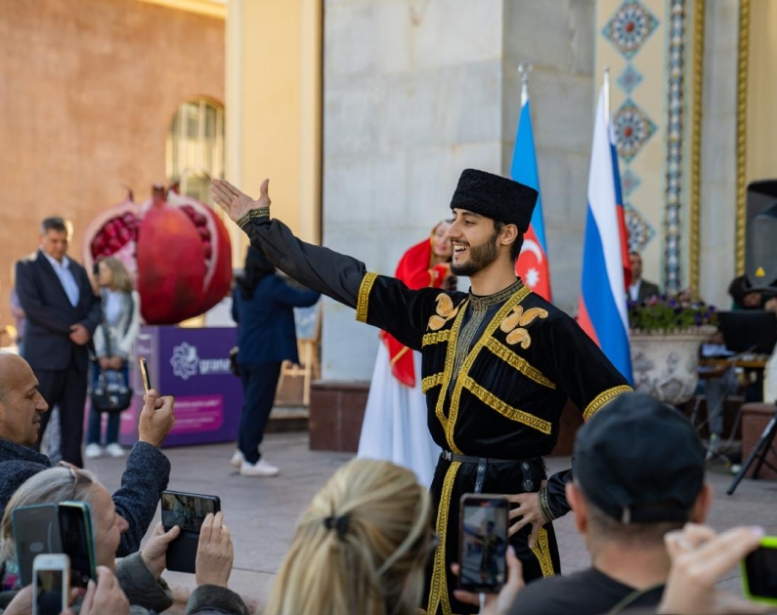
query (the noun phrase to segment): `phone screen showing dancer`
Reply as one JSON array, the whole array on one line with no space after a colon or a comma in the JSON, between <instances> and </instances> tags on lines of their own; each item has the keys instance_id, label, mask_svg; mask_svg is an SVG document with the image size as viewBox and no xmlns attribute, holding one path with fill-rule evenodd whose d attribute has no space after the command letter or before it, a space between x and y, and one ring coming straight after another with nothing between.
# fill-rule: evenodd
<instances>
[{"instance_id":1,"label":"phone screen showing dancer","mask_svg":"<svg viewBox=\"0 0 777 615\"><path fill-rule=\"evenodd\" d=\"M460 531L460 550L459 559L460 567L459 588L473 592L496 592L506 583L506 552L508 544L508 502L503 496L495 496L467 494L461 498Z\"/></svg>"}]
</instances>

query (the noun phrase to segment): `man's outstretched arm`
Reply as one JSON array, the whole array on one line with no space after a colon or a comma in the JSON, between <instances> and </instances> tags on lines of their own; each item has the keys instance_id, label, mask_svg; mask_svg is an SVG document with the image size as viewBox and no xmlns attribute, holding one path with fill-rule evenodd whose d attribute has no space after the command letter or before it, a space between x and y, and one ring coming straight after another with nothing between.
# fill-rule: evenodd
<instances>
[{"instance_id":1,"label":"man's outstretched arm","mask_svg":"<svg viewBox=\"0 0 777 615\"><path fill-rule=\"evenodd\" d=\"M211 185L211 191L215 202L246 232L254 246L262 250L269 260L279 269L306 287L317 291L353 308L357 306L359 289L367 271L363 262L320 246L306 243L295 237L289 228L281 222L270 219L269 210L271 203L268 192L269 179L262 182L259 200L254 200L224 180L214 180Z\"/></svg>"}]
</instances>

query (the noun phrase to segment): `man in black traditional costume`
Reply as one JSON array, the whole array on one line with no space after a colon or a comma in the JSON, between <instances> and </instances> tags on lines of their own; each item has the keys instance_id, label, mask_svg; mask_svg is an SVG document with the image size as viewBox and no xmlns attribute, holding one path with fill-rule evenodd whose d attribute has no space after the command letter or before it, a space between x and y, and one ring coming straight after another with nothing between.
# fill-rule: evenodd
<instances>
[{"instance_id":1,"label":"man in black traditional costume","mask_svg":"<svg viewBox=\"0 0 777 615\"><path fill-rule=\"evenodd\" d=\"M506 494L512 505L510 541L522 563L526 581L560 572L558 549L551 521L569 511L564 486L571 478L569 470L547 478L542 456L550 453L556 444L562 411L569 397L588 419L616 396L631 389L597 346L569 316L535 294L516 277L515 266L537 197L536 190L500 176L470 169L463 171L451 203L455 218L448 232L453 248L452 272L470 278L470 293L428 288L412 291L396 278L369 273L359 260L298 240L284 224L269 217L268 179L261 185L260 198L255 201L224 180L211 183L214 199L278 268L299 282L353 308L357 319L389 332L404 345L422 352L422 387L427 399L428 425L434 440L443 448L431 488L440 545L431 564L426 615L474 613L473 607L453 598L456 581L449 566L459 558L459 499L466 493Z\"/></svg>"}]
</instances>

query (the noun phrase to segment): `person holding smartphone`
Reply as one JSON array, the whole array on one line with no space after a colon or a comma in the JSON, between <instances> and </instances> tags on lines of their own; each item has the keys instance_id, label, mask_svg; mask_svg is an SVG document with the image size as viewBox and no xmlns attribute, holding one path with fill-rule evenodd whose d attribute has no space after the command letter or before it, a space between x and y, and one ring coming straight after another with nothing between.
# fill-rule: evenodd
<instances>
[{"instance_id":1,"label":"person holding smartphone","mask_svg":"<svg viewBox=\"0 0 777 615\"><path fill-rule=\"evenodd\" d=\"M165 532L161 522L157 524L150 538L141 550L117 562L116 553L121 535L127 531L128 524L116 511L108 492L89 471L58 467L36 474L21 486L11 499L0 524L0 562L4 565L15 560L17 546L14 540L12 517L13 511L21 507L47 503L60 503L68 499L89 503L94 524L96 564L114 573L120 586L133 608L132 615L150 615L163 612L173 605L173 594L162 576L166 566L167 547L180 535L181 529L176 526ZM242 600L227 588L234 557L231 536L223 521L222 513L207 515L202 524L196 562L196 581L200 590L190 603L190 612L207 613L207 608L214 603L229 605L233 614L248 615L248 611Z\"/></svg>"},{"instance_id":2,"label":"person holding smartphone","mask_svg":"<svg viewBox=\"0 0 777 615\"><path fill-rule=\"evenodd\" d=\"M139 331L140 321L140 296L134 289L130 275L123 263L115 257L100 258L96 264L98 284L104 318L94 333L95 356L91 368L92 372L91 385L93 391L97 387L102 373L104 378L118 373L126 386L129 386L129 366L133 347ZM86 459L94 459L105 453L114 458L123 457L126 453L118 442L121 414L117 412L109 412L105 436L105 449L101 445L102 421L103 413L91 400L90 405L85 454Z\"/></svg>"}]
</instances>

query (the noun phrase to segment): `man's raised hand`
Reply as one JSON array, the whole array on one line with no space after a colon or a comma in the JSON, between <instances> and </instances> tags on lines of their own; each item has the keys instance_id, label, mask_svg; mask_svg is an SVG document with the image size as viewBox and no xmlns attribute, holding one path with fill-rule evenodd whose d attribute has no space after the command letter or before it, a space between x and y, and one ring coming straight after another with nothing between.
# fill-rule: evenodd
<instances>
[{"instance_id":1,"label":"man's raised hand","mask_svg":"<svg viewBox=\"0 0 777 615\"><path fill-rule=\"evenodd\" d=\"M237 222L249 212L254 209L270 207L271 203L268 190L269 183L269 179L265 179L262 183L260 189L260 196L258 200L254 200L250 197L225 180L214 179L211 183L211 192L214 202L220 206L233 221Z\"/></svg>"},{"instance_id":2,"label":"man's raised hand","mask_svg":"<svg viewBox=\"0 0 777 615\"><path fill-rule=\"evenodd\" d=\"M157 448L161 446L162 442L174 425L175 421L174 410L174 398L170 396L159 397L158 392L154 389L150 389L144 397L144 406L141 412L138 427L138 440L146 442Z\"/></svg>"}]
</instances>

